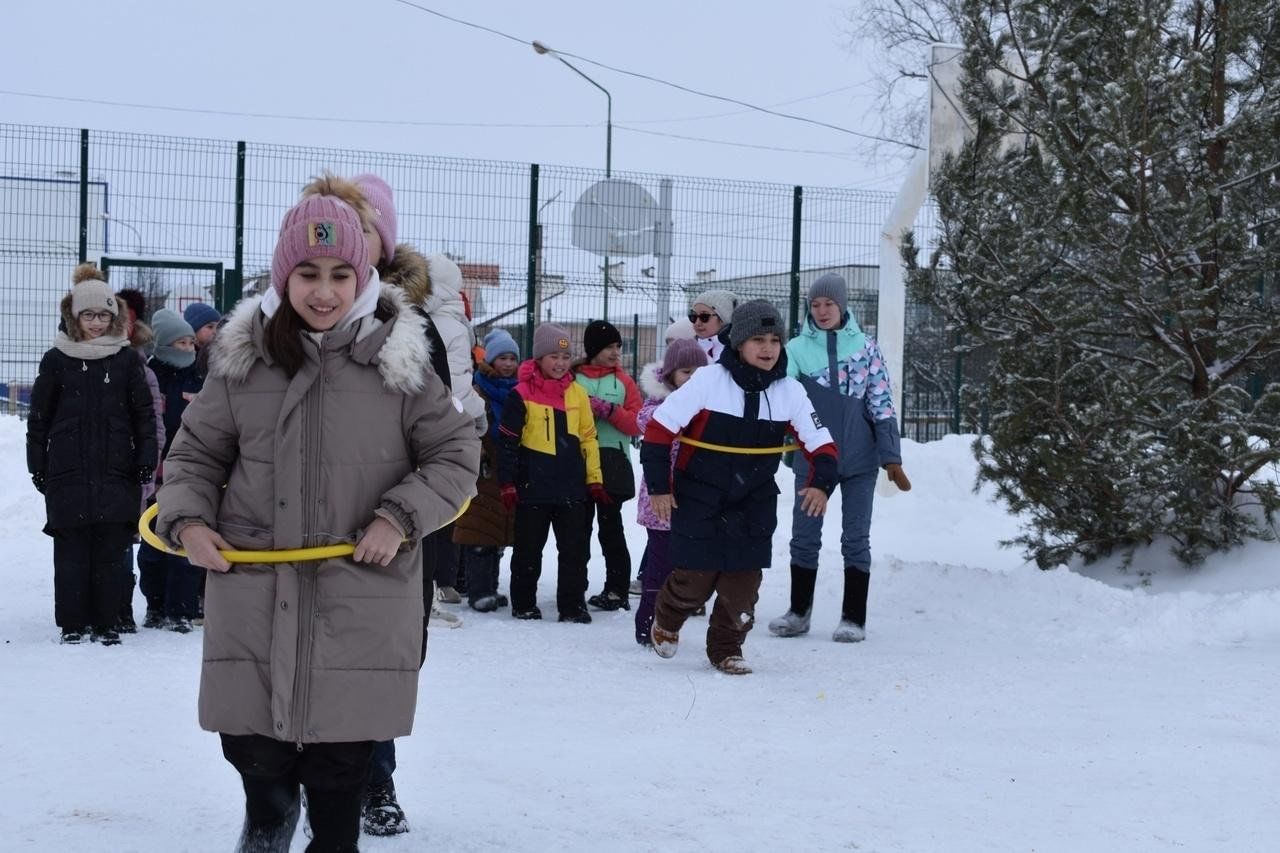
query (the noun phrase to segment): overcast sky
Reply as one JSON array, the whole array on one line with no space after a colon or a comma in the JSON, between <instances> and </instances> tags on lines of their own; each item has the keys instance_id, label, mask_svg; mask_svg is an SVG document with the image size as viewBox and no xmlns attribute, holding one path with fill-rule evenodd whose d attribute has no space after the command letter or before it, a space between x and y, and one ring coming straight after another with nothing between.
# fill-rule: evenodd
<instances>
[{"instance_id":1,"label":"overcast sky","mask_svg":"<svg viewBox=\"0 0 1280 853\"><path fill-rule=\"evenodd\" d=\"M392 0L225 0L216 4L162 0L45 0L12 4L5 10L5 45L0 54L0 90L56 97L257 114L213 115L0 94L2 121L596 167L605 165L605 96L550 56L539 56L526 43L533 39L596 61L856 130L874 132L867 68L847 47L842 16L862 0L648 0L628 3L605 0L413 0L420 5L510 34L525 44L446 20ZM904 162L885 155L870 163L857 139L837 131L752 112L570 59L613 94L613 167L636 171L896 190ZM296 121L266 115L308 116L349 121ZM370 125L368 119L440 124ZM653 134L675 134L737 145L684 140Z\"/></svg>"}]
</instances>

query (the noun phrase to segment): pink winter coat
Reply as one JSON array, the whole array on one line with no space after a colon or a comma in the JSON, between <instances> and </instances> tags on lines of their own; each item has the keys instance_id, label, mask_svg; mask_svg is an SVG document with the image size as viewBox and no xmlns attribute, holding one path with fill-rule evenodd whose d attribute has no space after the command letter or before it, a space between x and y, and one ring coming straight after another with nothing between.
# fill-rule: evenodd
<instances>
[{"instance_id":1,"label":"pink winter coat","mask_svg":"<svg viewBox=\"0 0 1280 853\"><path fill-rule=\"evenodd\" d=\"M658 406L673 392L657 378L662 363L655 362L647 365L640 371L638 383L646 398L636 418L640 433L643 434ZM653 530L666 531L670 530L670 524L658 518L652 509L648 489L643 477L640 477L637 504L637 521L643 527ZM678 440L672 443L670 458L673 467L680 445Z\"/></svg>"}]
</instances>

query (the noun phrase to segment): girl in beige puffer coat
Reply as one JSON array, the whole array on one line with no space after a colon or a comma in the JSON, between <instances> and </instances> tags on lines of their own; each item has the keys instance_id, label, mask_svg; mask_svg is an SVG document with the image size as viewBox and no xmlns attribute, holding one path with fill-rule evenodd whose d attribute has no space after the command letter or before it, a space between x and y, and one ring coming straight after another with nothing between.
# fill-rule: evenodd
<instances>
[{"instance_id":1,"label":"girl in beige puffer coat","mask_svg":"<svg viewBox=\"0 0 1280 853\"><path fill-rule=\"evenodd\" d=\"M471 419L460 411L431 370L422 321L395 288L374 289L357 205L364 202L349 184L332 178L324 193L307 197L285 215L272 264L273 291L238 306L214 344L207 383L187 411L168 456L157 529L162 538L185 547L192 562L209 569L199 710L201 727L222 734L224 755L242 775L248 809L241 849L286 850L298 816L299 784L306 788L315 845L324 849L356 849L361 798L373 742L410 734L415 709L424 617L419 540L454 517L474 492L480 452ZM290 549L355 541L353 556L310 562L229 567L218 549Z\"/></svg>"}]
</instances>

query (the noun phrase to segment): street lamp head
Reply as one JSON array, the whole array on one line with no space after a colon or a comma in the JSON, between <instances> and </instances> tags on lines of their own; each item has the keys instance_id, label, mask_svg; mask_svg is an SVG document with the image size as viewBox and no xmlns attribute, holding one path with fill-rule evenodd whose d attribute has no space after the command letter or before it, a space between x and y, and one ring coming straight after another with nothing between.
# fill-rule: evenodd
<instances>
[{"instance_id":1,"label":"street lamp head","mask_svg":"<svg viewBox=\"0 0 1280 853\"><path fill-rule=\"evenodd\" d=\"M537 54L542 55L550 53L554 53L554 51L538 40L532 40L531 45Z\"/></svg>"}]
</instances>

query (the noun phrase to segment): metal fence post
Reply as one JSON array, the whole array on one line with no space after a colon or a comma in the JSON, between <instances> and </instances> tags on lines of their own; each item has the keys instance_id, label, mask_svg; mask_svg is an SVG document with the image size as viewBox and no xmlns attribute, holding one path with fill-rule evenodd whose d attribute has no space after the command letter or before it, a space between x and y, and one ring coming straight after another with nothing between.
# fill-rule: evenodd
<instances>
[{"instance_id":1,"label":"metal fence post","mask_svg":"<svg viewBox=\"0 0 1280 853\"><path fill-rule=\"evenodd\" d=\"M532 353L537 291L538 287L538 259L541 249L541 236L538 223L539 173L539 164L530 164L530 177L526 301L524 340L522 349L526 356Z\"/></svg>"},{"instance_id":2,"label":"metal fence post","mask_svg":"<svg viewBox=\"0 0 1280 853\"><path fill-rule=\"evenodd\" d=\"M89 160L89 132L88 128L82 128L80 134L79 210L79 262L83 263L87 260L88 252L88 182Z\"/></svg>"},{"instance_id":3,"label":"metal fence post","mask_svg":"<svg viewBox=\"0 0 1280 853\"><path fill-rule=\"evenodd\" d=\"M638 377L639 361L639 313L633 314L633 321L631 338L632 342L632 365L631 376L634 378Z\"/></svg>"},{"instance_id":4,"label":"metal fence post","mask_svg":"<svg viewBox=\"0 0 1280 853\"><path fill-rule=\"evenodd\" d=\"M234 269L226 271L224 286L220 291L221 304L216 306L221 313L225 313L241 299L243 291L243 270L245 201L246 143L238 140L236 155L235 201L234 264Z\"/></svg>"},{"instance_id":5,"label":"metal fence post","mask_svg":"<svg viewBox=\"0 0 1280 853\"><path fill-rule=\"evenodd\" d=\"M790 325L788 338L796 337L799 330L799 312L800 300L799 285L800 277L802 206L803 190L802 186L795 186L793 192L792 235L791 250L790 289Z\"/></svg>"},{"instance_id":6,"label":"metal fence post","mask_svg":"<svg viewBox=\"0 0 1280 853\"><path fill-rule=\"evenodd\" d=\"M963 353L960 349L962 338L962 331L956 330L954 338L954 362L953 395L954 399L952 433L957 434L961 433L962 415L961 390L963 382Z\"/></svg>"}]
</instances>

